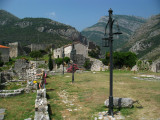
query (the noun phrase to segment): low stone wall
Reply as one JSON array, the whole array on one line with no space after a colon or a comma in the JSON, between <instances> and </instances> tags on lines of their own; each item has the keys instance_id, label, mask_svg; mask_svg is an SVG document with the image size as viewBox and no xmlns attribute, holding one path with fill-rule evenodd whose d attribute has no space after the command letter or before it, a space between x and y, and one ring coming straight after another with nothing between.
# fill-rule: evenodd
<instances>
[{"instance_id":1,"label":"low stone wall","mask_svg":"<svg viewBox=\"0 0 160 120\"><path fill-rule=\"evenodd\" d=\"M7 97L19 95L19 94L23 93L25 88L19 88L21 89L13 90L0 90L0 97Z\"/></svg>"},{"instance_id":2,"label":"low stone wall","mask_svg":"<svg viewBox=\"0 0 160 120\"><path fill-rule=\"evenodd\" d=\"M46 89L39 89L41 90L37 90L37 96L35 102L35 113L34 120L50 120L48 110L48 105L46 95Z\"/></svg>"}]
</instances>

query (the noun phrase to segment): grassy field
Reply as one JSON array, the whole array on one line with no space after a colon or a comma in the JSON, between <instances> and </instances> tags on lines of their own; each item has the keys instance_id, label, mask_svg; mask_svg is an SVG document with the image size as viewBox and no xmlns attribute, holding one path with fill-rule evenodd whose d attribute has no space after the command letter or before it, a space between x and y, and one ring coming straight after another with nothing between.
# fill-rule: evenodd
<instances>
[{"instance_id":1,"label":"grassy field","mask_svg":"<svg viewBox=\"0 0 160 120\"><path fill-rule=\"evenodd\" d=\"M72 74L68 73L64 75L60 75L50 76L47 80L47 86L46 84L47 92L47 96L49 104L49 108L50 116L52 120L90 120L94 119L94 116L98 115L98 112L107 111L108 109L104 106L104 102L109 96L109 72L96 72L95 74L92 72L85 72L81 73L75 73L75 81L73 85L71 82L72 78ZM114 71L113 84L113 93L114 97L128 97L134 100L139 100L139 102L144 108L138 108L141 105L135 104L133 108L127 109L121 109L121 114L125 116L126 120L140 120L144 118L147 120L157 120L160 116L160 81L151 81L139 80L132 77L137 77L142 74L154 74L160 77L160 73L143 73L145 72L136 73L125 71L119 71ZM34 118L34 106L36 95L36 93L32 93L26 94L26 93L21 95L13 97L7 98L0 98L0 108L6 108L5 120L22 120L29 117ZM115 111L119 111L116 108Z\"/></svg>"},{"instance_id":2,"label":"grassy field","mask_svg":"<svg viewBox=\"0 0 160 120\"><path fill-rule=\"evenodd\" d=\"M90 120L94 118L93 116L97 115L99 111L100 112L108 110L104 105L104 101L108 98L109 94L109 72L97 72L94 74L92 72L88 72L84 73L75 73L75 82L73 85L71 82L71 74L59 75L52 77L47 79L48 84L46 89L52 89L52 91L47 91L48 95L52 114L51 117L54 120L60 120L65 118L67 120ZM121 109L121 113L125 116L127 120L140 120L144 118L149 119L156 119L160 118L160 113L159 115L160 107L160 81L147 81L135 79L133 77L141 75L136 73L124 71L114 71L114 83L113 81L114 87L114 97L128 97L134 100L139 100L139 102L144 108L139 108L140 104L135 104L133 108L129 109ZM152 73L153 74L160 75L160 74ZM151 73L144 73L146 74L151 74Z\"/></svg>"}]
</instances>

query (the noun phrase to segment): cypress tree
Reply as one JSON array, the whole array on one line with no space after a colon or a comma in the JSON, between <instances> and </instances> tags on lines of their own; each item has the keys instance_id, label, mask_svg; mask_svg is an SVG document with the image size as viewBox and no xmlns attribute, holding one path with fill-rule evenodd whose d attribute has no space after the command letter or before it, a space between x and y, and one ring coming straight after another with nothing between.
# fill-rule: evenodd
<instances>
[{"instance_id":1,"label":"cypress tree","mask_svg":"<svg viewBox=\"0 0 160 120\"><path fill-rule=\"evenodd\" d=\"M50 71L53 69L53 61L51 56L53 55L51 54L49 54L48 66Z\"/></svg>"}]
</instances>

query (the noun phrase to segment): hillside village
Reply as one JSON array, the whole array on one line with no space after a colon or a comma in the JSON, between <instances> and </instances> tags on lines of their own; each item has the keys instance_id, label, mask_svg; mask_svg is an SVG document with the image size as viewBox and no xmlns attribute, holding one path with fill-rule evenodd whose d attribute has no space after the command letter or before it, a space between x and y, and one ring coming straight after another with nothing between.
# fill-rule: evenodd
<instances>
[{"instance_id":1,"label":"hillside village","mask_svg":"<svg viewBox=\"0 0 160 120\"><path fill-rule=\"evenodd\" d=\"M26 101L25 95L28 95L27 99L31 104L27 109L31 115L21 116L25 120L41 120L39 119L48 120L52 118L56 120L66 119L67 120L71 119L76 120L80 117L86 119L103 119L109 120L110 118L105 116L108 110L107 99L105 102L105 107L100 104L104 101L106 92L105 81L106 77L105 75L109 76L110 65L109 60L110 55L107 48L102 48L102 41L104 29L104 23L108 20L108 16L104 16L94 25L85 29L80 33L74 27L44 18L27 18L21 19L3 10L0 10L0 15L2 14L3 20L0 16L0 92L1 103L11 97ZM153 16L147 20L145 19L132 16L120 15L113 16L120 22L123 35L114 39L115 43L113 56L114 60L114 68L116 81L114 83L116 87L116 96L131 97L125 101L132 101L132 103L127 103L124 108L133 109L130 114L121 110L115 115L117 120L119 119L123 120L125 116L128 120L141 110L137 107L139 104L137 99L139 98L140 102L145 101L143 105L146 107L142 113L143 114L148 114L147 107L144 105L148 105L148 101L153 101L155 115L149 115L149 117L159 117L155 111L159 111L159 104L156 106L157 99L159 87L153 87L159 85L160 59L159 49L160 43L159 41L160 37L160 15ZM154 81L151 86L149 93L150 95L154 95L153 99L145 96L147 93L146 89L147 89L150 81ZM40 85L42 80L41 76L45 73L47 81L43 89ZM1 109L2 105L0 103L0 120L6 116L5 112L7 108ZM119 89L123 89L125 84L132 91L126 90L126 94ZM134 90L141 89L146 92L142 98L140 93ZM75 83L72 81L75 74ZM144 89L139 85L145 85ZM151 73L148 78L146 74ZM136 107L134 108L134 103L137 103ZM140 115L135 117L138 119ZM109 84L109 79L106 83ZM117 106L119 104L117 100ZM20 96L23 98L18 98Z\"/></svg>"}]
</instances>

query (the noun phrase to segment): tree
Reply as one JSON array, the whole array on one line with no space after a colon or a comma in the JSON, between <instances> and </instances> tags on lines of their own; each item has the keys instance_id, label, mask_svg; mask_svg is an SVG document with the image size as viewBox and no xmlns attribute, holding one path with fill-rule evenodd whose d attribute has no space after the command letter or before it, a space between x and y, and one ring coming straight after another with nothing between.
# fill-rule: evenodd
<instances>
[{"instance_id":1,"label":"tree","mask_svg":"<svg viewBox=\"0 0 160 120\"><path fill-rule=\"evenodd\" d=\"M123 66L130 67L130 68L134 66L136 64L137 58L136 54L131 52L114 52L113 55L113 62L114 68L119 68L119 69L123 67ZM102 59L103 64L108 65L109 63L109 55L110 57L109 53L106 53L105 59Z\"/></svg>"},{"instance_id":2,"label":"tree","mask_svg":"<svg viewBox=\"0 0 160 120\"><path fill-rule=\"evenodd\" d=\"M61 58L56 58L55 60L55 64L56 63L58 67L63 63L63 59Z\"/></svg>"},{"instance_id":3,"label":"tree","mask_svg":"<svg viewBox=\"0 0 160 120\"><path fill-rule=\"evenodd\" d=\"M64 57L64 61L67 65L70 61L70 58L68 57Z\"/></svg>"},{"instance_id":4,"label":"tree","mask_svg":"<svg viewBox=\"0 0 160 120\"><path fill-rule=\"evenodd\" d=\"M39 51L32 51L29 55L31 56L29 57L35 58L37 61L37 57L38 58L42 57L42 53Z\"/></svg>"},{"instance_id":5,"label":"tree","mask_svg":"<svg viewBox=\"0 0 160 120\"><path fill-rule=\"evenodd\" d=\"M48 66L50 71L54 70L53 69L53 61L51 56L53 55L51 54L49 54Z\"/></svg>"}]
</instances>

